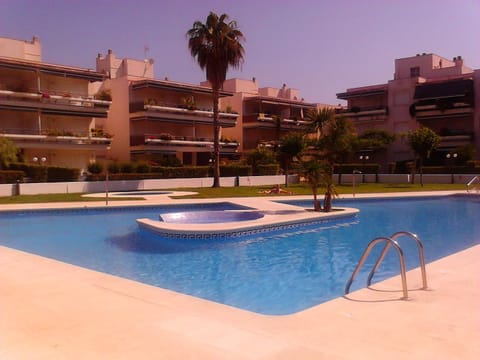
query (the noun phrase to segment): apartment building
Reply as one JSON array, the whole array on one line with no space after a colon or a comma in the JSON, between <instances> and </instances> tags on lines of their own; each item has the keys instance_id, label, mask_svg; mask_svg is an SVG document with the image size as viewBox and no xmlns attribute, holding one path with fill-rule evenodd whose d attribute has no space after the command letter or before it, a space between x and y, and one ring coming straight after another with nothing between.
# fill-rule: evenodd
<instances>
[{"instance_id":1,"label":"apartment building","mask_svg":"<svg viewBox=\"0 0 480 360\"><path fill-rule=\"evenodd\" d=\"M398 161L412 159L413 155L407 144L404 134L421 126L429 127L441 136L441 144L433 156L439 164L451 161L464 146L475 146L477 159L480 155L480 69L474 70L466 66L461 55L450 60L435 54L418 54L414 56L395 60L395 77L387 83L349 89L345 92L336 94L338 98L347 101L347 107L339 112L352 120L359 134L370 129L385 130L397 134L397 140L386 153L370 154L369 159L376 162Z\"/></svg>"},{"instance_id":2,"label":"apartment building","mask_svg":"<svg viewBox=\"0 0 480 360\"><path fill-rule=\"evenodd\" d=\"M0 135L13 140L25 162L79 168L84 172L90 162L144 161L154 164L161 164L179 162L186 165L208 165L213 159L213 128L212 89L207 81L197 85L172 81L167 78L160 80L154 77L154 62L151 58L142 60L117 57L112 50L96 56L96 70L47 63L42 61L41 41L35 37L30 41L0 38ZM299 91L284 85L280 88L259 87L257 80L228 79L220 93L219 120L221 128L220 141L220 156L222 160L237 159L242 153L260 146L273 147L287 132L304 130L307 124L305 117L308 111L318 106L300 99Z\"/></svg>"},{"instance_id":3,"label":"apartment building","mask_svg":"<svg viewBox=\"0 0 480 360\"><path fill-rule=\"evenodd\" d=\"M259 87L256 77L249 80L234 78L225 81L223 88L233 93L233 96L222 99L222 107L231 108L239 112L239 122L237 127L223 130L226 137L237 139L240 143L239 151L244 152L254 149L260 146L273 147L279 140L283 136L290 132L304 131L308 123L306 116L309 110L317 108L317 104L305 102L300 96L299 90L288 87L285 83L281 88L267 87Z\"/></svg>"},{"instance_id":4,"label":"apartment building","mask_svg":"<svg viewBox=\"0 0 480 360\"><path fill-rule=\"evenodd\" d=\"M102 127L108 115L110 100L98 96L105 76L93 70L47 63L42 61L41 42L36 36L30 41L0 38L0 136L13 140L24 162L78 168L85 171L90 162L96 161L98 156L104 156L112 141Z\"/></svg>"},{"instance_id":5,"label":"apartment building","mask_svg":"<svg viewBox=\"0 0 480 360\"><path fill-rule=\"evenodd\" d=\"M101 53L97 57L97 70L107 75L109 79L105 81L105 87L111 90L113 101L105 128L116 136L112 144L109 156L109 160L128 161L147 161L151 163L168 163L168 159L175 158L185 165L208 165L212 158L213 146L213 130L212 91L211 87L175 82L168 79L158 80L154 78L154 60L118 59L110 49L104 57ZM236 127L238 114L220 108L219 121L222 129ZM228 158L236 154L239 146L238 142L221 137L220 148L221 157ZM221 98L234 95L230 92L221 91Z\"/></svg>"}]
</instances>

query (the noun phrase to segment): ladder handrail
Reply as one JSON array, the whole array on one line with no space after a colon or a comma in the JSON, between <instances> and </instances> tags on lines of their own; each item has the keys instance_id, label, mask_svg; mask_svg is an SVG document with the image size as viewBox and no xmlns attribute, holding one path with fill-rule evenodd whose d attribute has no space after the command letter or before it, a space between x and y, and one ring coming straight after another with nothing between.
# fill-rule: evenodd
<instances>
[{"instance_id":1,"label":"ladder handrail","mask_svg":"<svg viewBox=\"0 0 480 360\"><path fill-rule=\"evenodd\" d=\"M466 184L467 188L467 192L471 191L470 190L470 187L475 181L479 183L480 183L480 178L479 176L475 176Z\"/></svg>"},{"instance_id":2,"label":"ladder handrail","mask_svg":"<svg viewBox=\"0 0 480 360\"><path fill-rule=\"evenodd\" d=\"M421 269L423 289L427 289L427 282L425 264L424 249L423 244L417 235L413 233L406 231L399 231L390 236L393 241L402 236L407 236L416 241L417 245L420 265ZM384 248L377 260L368 277L367 282L367 286L371 286L371 281L376 271L380 265L384 258L387 252L391 246L391 243L387 243Z\"/></svg>"},{"instance_id":3,"label":"ladder handrail","mask_svg":"<svg viewBox=\"0 0 480 360\"><path fill-rule=\"evenodd\" d=\"M401 273L403 293L403 299L408 299L408 293L406 277L406 271L404 255L402 250L396 240L386 237L379 237L374 239L370 242L365 250L362 255L355 269L347 283L345 287L345 294L349 294L350 287L360 270L371 251L374 246L381 242L385 242L386 244L384 250L388 247L389 248L393 245L397 251L399 258Z\"/></svg>"}]
</instances>

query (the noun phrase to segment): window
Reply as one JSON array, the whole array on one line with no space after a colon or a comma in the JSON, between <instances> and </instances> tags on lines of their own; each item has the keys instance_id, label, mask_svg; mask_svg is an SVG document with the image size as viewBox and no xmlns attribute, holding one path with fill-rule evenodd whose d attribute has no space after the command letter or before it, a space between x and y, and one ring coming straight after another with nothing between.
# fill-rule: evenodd
<instances>
[{"instance_id":1,"label":"window","mask_svg":"<svg viewBox=\"0 0 480 360\"><path fill-rule=\"evenodd\" d=\"M418 67L411 67L410 70L410 77L416 77L420 76L420 68Z\"/></svg>"}]
</instances>

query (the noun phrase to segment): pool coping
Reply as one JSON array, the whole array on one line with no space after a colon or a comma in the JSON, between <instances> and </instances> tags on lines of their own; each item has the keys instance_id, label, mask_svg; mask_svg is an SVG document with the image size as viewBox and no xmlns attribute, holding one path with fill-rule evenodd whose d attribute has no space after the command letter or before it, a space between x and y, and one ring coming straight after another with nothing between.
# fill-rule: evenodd
<instances>
[{"instance_id":1,"label":"pool coping","mask_svg":"<svg viewBox=\"0 0 480 360\"><path fill-rule=\"evenodd\" d=\"M0 358L14 359L89 358L101 359L164 358L240 359L347 359L358 358L381 359L388 357L392 359L480 359L480 348L477 344L480 334L480 309L477 304L480 297L480 281L478 275L479 245L426 265L430 290L420 292L421 280L418 268L407 273L411 301L401 301L400 278L395 277L377 284L372 288L353 292L346 298L339 298L292 315L280 316L261 315L86 269L0 246L0 265L5 271L0 271Z\"/></svg>"}]
</instances>

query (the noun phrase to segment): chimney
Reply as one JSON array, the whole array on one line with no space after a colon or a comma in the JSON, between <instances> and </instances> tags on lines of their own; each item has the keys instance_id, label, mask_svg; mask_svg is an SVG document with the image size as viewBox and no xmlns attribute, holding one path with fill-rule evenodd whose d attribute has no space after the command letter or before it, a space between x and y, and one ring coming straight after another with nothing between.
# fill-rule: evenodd
<instances>
[{"instance_id":1,"label":"chimney","mask_svg":"<svg viewBox=\"0 0 480 360\"><path fill-rule=\"evenodd\" d=\"M455 64L456 67L462 67L463 65L463 60L461 56L456 56L458 57L454 57L453 60Z\"/></svg>"}]
</instances>

